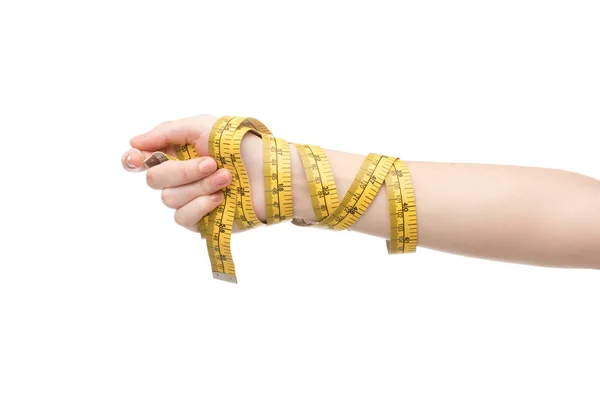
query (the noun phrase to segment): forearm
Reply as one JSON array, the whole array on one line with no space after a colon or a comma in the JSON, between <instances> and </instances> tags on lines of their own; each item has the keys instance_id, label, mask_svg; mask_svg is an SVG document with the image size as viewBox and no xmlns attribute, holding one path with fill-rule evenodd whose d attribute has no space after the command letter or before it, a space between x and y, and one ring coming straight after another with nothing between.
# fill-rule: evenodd
<instances>
[{"instance_id":1,"label":"forearm","mask_svg":"<svg viewBox=\"0 0 600 400\"><path fill-rule=\"evenodd\" d=\"M539 168L491 165L417 162L405 161L412 175L417 207L419 246L467 256L538 265L600 268L600 181L570 172ZM389 214L386 189L384 185L366 212L349 230L389 239ZM365 156L326 149L340 198L347 192ZM292 145L292 170L294 213L295 217L309 220L314 219L306 178L298 153Z\"/></svg>"}]
</instances>

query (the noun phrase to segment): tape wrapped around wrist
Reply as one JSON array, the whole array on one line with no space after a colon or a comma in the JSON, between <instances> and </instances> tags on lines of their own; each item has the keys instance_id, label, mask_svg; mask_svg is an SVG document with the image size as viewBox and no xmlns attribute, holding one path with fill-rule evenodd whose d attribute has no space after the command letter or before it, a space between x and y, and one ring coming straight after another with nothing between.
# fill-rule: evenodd
<instances>
[{"instance_id":1,"label":"tape wrapped around wrist","mask_svg":"<svg viewBox=\"0 0 600 400\"><path fill-rule=\"evenodd\" d=\"M390 219L390 237L386 242L388 254L415 252L417 247L417 228L416 205L410 173L405 163L398 158L370 153L366 157L349 189L343 198L339 199L331 166L324 150L317 145L294 144L299 153L308 182L312 206L316 221L294 218L293 207L290 149L288 142L273 135L264 124L253 118L225 116L218 119L211 129L208 142L209 155L215 159L218 168L227 168L233 176L232 183L222 190L224 194L224 201L197 223L201 237L205 239L214 278L230 282L238 283L231 251L231 236L234 222L241 231L264 225L257 217L252 206L248 176L241 158L241 140L248 133L261 137L263 145L263 168L265 199L266 225L289 221L298 226L345 230L354 224L366 211L383 185L387 190ZM176 145L176 157L160 152L155 152L143 162L149 168L169 160L185 160L200 157L192 144Z\"/></svg>"}]
</instances>

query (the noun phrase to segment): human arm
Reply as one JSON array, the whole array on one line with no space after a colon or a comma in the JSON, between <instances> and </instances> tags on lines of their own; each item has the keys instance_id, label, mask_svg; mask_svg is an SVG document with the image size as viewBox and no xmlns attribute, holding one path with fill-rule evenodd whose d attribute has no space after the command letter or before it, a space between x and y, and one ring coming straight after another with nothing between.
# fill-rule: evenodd
<instances>
[{"instance_id":1,"label":"human arm","mask_svg":"<svg viewBox=\"0 0 600 400\"><path fill-rule=\"evenodd\" d=\"M565 171L526 167L468 164L432 163L406 161L412 177L417 205L418 239L419 246L451 253L510 262L552 266L600 268L600 182L591 178ZM152 168L147 174L148 184L157 189L163 189L163 200L170 199L168 205L176 209L176 222L193 230L196 221L219 204L219 195L207 197L209 185L204 184L205 191L189 189L194 185L199 188L205 182L189 171L197 169L197 159L183 162L168 163ZM132 140L131 162L135 168L141 164L142 156L148 152L162 149L172 143L194 143L200 154L206 156L208 131L216 119L212 117L202 116L161 125L142 137ZM259 139L247 134L242 141L242 158L248 171L253 206L258 218L264 220L264 203L262 173L262 147ZM386 190L383 186L365 214L349 229L384 238L389 238L389 220ZM310 220L314 219L306 179L298 153L291 145L294 217ZM325 149L331 165L340 197L347 191L365 156Z\"/></svg>"},{"instance_id":2,"label":"human arm","mask_svg":"<svg viewBox=\"0 0 600 400\"><path fill-rule=\"evenodd\" d=\"M411 173L416 199L418 227L418 246L466 256L518 263L551 266L600 268L600 181L572 172L541 168L495 165L405 161ZM349 230L389 239L389 217L386 190L384 185L365 213ZM339 193L344 194L348 190L365 155L352 154L326 149ZM295 177L294 204L301 219L314 218L305 179L300 166L292 165L293 171L298 171Z\"/></svg>"}]
</instances>

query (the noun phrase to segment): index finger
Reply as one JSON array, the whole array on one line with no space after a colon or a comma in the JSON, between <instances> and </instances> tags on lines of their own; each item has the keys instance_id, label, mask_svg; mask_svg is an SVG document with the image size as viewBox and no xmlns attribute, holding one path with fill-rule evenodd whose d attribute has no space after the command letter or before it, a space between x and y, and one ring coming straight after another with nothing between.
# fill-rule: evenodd
<instances>
[{"instance_id":1,"label":"index finger","mask_svg":"<svg viewBox=\"0 0 600 400\"><path fill-rule=\"evenodd\" d=\"M199 115L192 117L165 122L160 124L145 134L132 138L130 142L131 146L140 150L152 152L165 148L170 145L179 144L193 144L199 155L208 155L208 138L212 127L217 118L207 115Z\"/></svg>"}]
</instances>

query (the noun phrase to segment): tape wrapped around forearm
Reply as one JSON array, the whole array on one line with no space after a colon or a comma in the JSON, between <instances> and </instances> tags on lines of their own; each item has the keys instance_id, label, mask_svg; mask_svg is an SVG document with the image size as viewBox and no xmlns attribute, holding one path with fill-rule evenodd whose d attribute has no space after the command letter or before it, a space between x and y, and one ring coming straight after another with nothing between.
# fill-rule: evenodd
<instances>
[{"instance_id":1,"label":"tape wrapped around forearm","mask_svg":"<svg viewBox=\"0 0 600 400\"><path fill-rule=\"evenodd\" d=\"M234 222L242 230L264 225L255 214L251 202L248 176L241 158L241 140L248 133L262 137L266 225L289 221L298 226L311 226L339 230L348 229L362 216L385 183L387 191L390 217L390 239L386 241L388 254L416 252L417 242L417 223L415 198L410 174L406 164L398 158L370 153L366 157L353 182L343 199L339 200L333 173L325 152L317 145L294 144L300 155L306 175L316 221L309 222L293 217L293 209L290 149L288 142L273 135L264 124L253 118L225 116L217 120L211 130L208 143L209 155L216 160L218 168L227 168L232 174L232 183L224 189L224 201L198 222L198 230L206 243L214 278L237 283L235 268L231 253L231 236ZM169 160L185 160L199 157L192 143L176 146L176 157L160 152L155 152L144 161L148 168Z\"/></svg>"}]
</instances>

